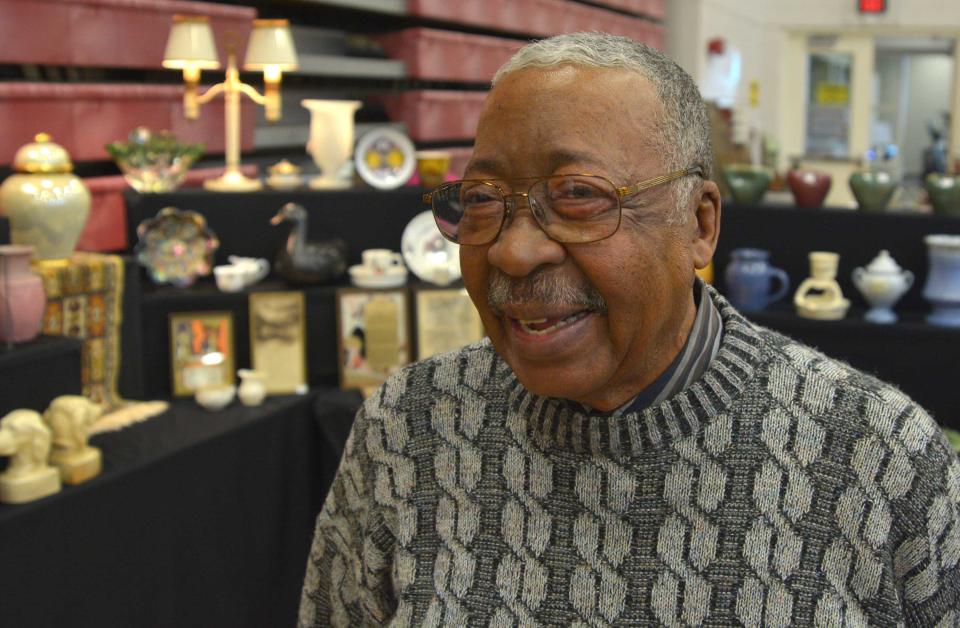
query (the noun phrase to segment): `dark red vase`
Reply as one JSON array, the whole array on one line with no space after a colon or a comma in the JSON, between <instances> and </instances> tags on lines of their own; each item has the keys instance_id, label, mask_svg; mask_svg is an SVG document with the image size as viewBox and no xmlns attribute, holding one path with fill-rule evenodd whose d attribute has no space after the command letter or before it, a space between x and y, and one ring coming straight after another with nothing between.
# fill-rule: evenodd
<instances>
[{"instance_id":1,"label":"dark red vase","mask_svg":"<svg viewBox=\"0 0 960 628\"><path fill-rule=\"evenodd\" d=\"M798 169L791 169L787 174L787 181L795 200L796 206L804 208L821 208L831 186L832 179L830 175L821 171Z\"/></svg>"}]
</instances>

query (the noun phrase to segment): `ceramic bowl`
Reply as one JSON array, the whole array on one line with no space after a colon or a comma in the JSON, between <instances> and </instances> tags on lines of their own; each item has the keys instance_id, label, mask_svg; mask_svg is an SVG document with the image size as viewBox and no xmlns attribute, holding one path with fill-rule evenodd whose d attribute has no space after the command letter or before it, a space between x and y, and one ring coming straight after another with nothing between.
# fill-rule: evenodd
<instances>
[{"instance_id":1,"label":"ceramic bowl","mask_svg":"<svg viewBox=\"0 0 960 628\"><path fill-rule=\"evenodd\" d=\"M166 131L154 133L142 126L131 132L129 141L109 143L105 148L117 164L129 185L140 193L159 193L173 191L179 187L193 163L203 154L204 145L179 142L173 135Z\"/></svg>"},{"instance_id":2,"label":"ceramic bowl","mask_svg":"<svg viewBox=\"0 0 960 628\"><path fill-rule=\"evenodd\" d=\"M925 186L934 209L935 213L946 215L960 215L960 177L943 175L932 173L925 179Z\"/></svg>"},{"instance_id":3,"label":"ceramic bowl","mask_svg":"<svg viewBox=\"0 0 960 628\"><path fill-rule=\"evenodd\" d=\"M772 180L772 172L767 167L744 164L731 164L722 168L723 177L733 196L735 203L745 205L754 205L760 203Z\"/></svg>"},{"instance_id":4,"label":"ceramic bowl","mask_svg":"<svg viewBox=\"0 0 960 628\"><path fill-rule=\"evenodd\" d=\"M830 174L820 171L795 168L790 170L787 174L787 181L795 200L797 206L803 208L821 208L831 186L832 180Z\"/></svg>"},{"instance_id":5,"label":"ceramic bowl","mask_svg":"<svg viewBox=\"0 0 960 628\"><path fill-rule=\"evenodd\" d=\"M206 409L212 411L217 411L223 409L232 402L236 394L236 386L231 385L217 387L198 390L195 394L195 399L197 403Z\"/></svg>"},{"instance_id":6,"label":"ceramic bowl","mask_svg":"<svg viewBox=\"0 0 960 628\"><path fill-rule=\"evenodd\" d=\"M888 173L881 171L877 172L859 171L852 174L849 179L849 184L860 209L866 211L883 211L889 203L898 187L897 181Z\"/></svg>"}]
</instances>

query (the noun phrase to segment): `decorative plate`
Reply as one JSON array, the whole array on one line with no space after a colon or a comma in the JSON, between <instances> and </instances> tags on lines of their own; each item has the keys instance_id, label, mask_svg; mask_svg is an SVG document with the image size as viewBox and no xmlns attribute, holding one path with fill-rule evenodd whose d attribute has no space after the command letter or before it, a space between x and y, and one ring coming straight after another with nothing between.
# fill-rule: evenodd
<instances>
[{"instance_id":1,"label":"decorative plate","mask_svg":"<svg viewBox=\"0 0 960 628\"><path fill-rule=\"evenodd\" d=\"M197 212L180 210L174 207L165 207L155 217L142 221L137 228L138 242L135 251L138 262L147 269L151 279L157 284L169 283L176 286L185 287L193 284L198 276L208 276L211 272L214 252L219 248L219 241L215 234L207 227L205 218Z\"/></svg>"},{"instance_id":2,"label":"decorative plate","mask_svg":"<svg viewBox=\"0 0 960 628\"><path fill-rule=\"evenodd\" d=\"M431 211L427 210L416 215L407 225L402 233L401 250L406 266L421 280L438 285L446 285L459 279L461 275L459 256L459 245L445 239L437 228Z\"/></svg>"},{"instance_id":3,"label":"decorative plate","mask_svg":"<svg viewBox=\"0 0 960 628\"><path fill-rule=\"evenodd\" d=\"M354 154L357 172L365 182L375 188L384 190L395 189L405 184L411 177L416 167L416 153L414 145L406 135L390 127L379 127L368 132L359 139Z\"/></svg>"}]
</instances>

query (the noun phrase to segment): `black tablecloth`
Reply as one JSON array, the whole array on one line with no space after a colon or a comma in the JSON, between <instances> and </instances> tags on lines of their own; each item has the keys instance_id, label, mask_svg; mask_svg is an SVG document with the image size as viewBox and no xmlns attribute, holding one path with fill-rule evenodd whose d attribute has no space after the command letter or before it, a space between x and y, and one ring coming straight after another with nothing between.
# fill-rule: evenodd
<instances>
[{"instance_id":1,"label":"black tablecloth","mask_svg":"<svg viewBox=\"0 0 960 628\"><path fill-rule=\"evenodd\" d=\"M92 442L104 452L105 470L98 478L39 501L19 506L0 506L0 625L22 627L83 626L190 627L293 626L314 521L327 489L347 431L358 402L351 394L332 392L324 395L272 398L259 408L245 408L237 403L222 412L209 413L189 401L177 402L168 413L121 431L96 436Z\"/></svg>"},{"instance_id":2,"label":"black tablecloth","mask_svg":"<svg viewBox=\"0 0 960 628\"><path fill-rule=\"evenodd\" d=\"M0 417L17 407L43 411L56 396L67 394L81 394L81 353L83 342L78 339L56 336L40 336L29 342L17 344L10 348L0 342Z\"/></svg>"}]
</instances>

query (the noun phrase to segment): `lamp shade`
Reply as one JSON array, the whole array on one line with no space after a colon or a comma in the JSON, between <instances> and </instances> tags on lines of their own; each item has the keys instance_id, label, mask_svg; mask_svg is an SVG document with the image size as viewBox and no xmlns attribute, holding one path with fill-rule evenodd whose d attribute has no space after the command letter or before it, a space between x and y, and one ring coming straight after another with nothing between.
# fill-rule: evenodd
<instances>
[{"instance_id":1,"label":"lamp shade","mask_svg":"<svg viewBox=\"0 0 960 628\"><path fill-rule=\"evenodd\" d=\"M220 65L211 28L207 17L191 15L174 15L173 20L166 47L163 63L164 67L174 69L194 68L201 69L218 69Z\"/></svg>"},{"instance_id":2,"label":"lamp shade","mask_svg":"<svg viewBox=\"0 0 960 628\"><path fill-rule=\"evenodd\" d=\"M293 40L290 32L288 19L258 19L253 21L253 26L249 39L245 59L244 68L248 70L267 70L272 69L284 71L295 70L298 66L298 60Z\"/></svg>"}]
</instances>

